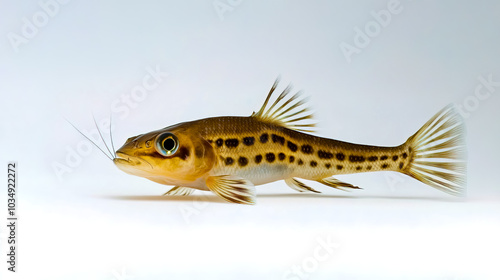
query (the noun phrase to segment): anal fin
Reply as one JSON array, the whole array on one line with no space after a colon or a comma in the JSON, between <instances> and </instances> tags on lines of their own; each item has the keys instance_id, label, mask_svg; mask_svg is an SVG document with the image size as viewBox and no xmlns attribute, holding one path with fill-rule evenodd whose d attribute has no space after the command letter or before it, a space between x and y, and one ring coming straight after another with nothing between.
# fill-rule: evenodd
<instances>
[{"instance_id":1,"label":"anal fin","mask_svg":"<svg viewBox=\"0 0 500 280\"><path fill-rule=\"evenodd\" d=\"M347 183L343 182L332 177L328 177L330 178L324 178L316 181L330 187L332 187L341 190L346 191L350 189L361 189L360 187Z\"/></svg>"},{"instance_id":2,"label":"anal fin","mask_svg":"<svg viewBox=\"0 0 500 280\"><path fill-rule=\"evenodd\" d=\"M164 194L162 195L167 196L187 196L191 195L194 191L194 189L185 187L177 186L174 187Z\"/></svg>"},{"instance_id":3,"label":"anal fin","mask_svg":"<svg viewBox=\"0 0 500 280\"><path fill-rule=\"evenodd\" d=\"M297 191L302 192L307 192L322 193L310 187L294 178L287 178L289 179L285 179L285 183L291 188Z\"/></svg>"},{"instance_id":4,"label":"anal fin","mask_svg":"<svg viewBox=\"0 0 500 280\"><path fill-rule=\"evenodd\" d=\"M206 181L206 186L213 192L225 200L229 202L241 204L246 204L251 205L255 204L256 195L255 186L249 181L243 178L233 176L225 175L220 176L213 176L209 177Z\"/></svg>"}]
</instances>

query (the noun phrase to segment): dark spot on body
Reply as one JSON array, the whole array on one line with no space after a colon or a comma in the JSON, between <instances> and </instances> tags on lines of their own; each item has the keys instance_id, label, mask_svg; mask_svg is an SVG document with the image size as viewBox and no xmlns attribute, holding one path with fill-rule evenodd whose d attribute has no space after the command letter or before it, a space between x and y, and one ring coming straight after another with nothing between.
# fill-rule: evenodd
<instances>
[{"instance_id":1,"label":"dark spot on body","mask_svg":"<svg viewBox=\"0 0 500 280\"><path fill-rule=\"evenodd\" d=\"M368 161L373 162L378 160L378 157L376 156L372 156L368 158Z\"/></svg>"},{"instance_id":2,"label":"dark spot on body","mask_svg":"<svg viewBox=\"0 0 500 280\"><path fill-rule=\"evenodd\" d=\"M269 136L267 133L265 133L261 135L260 138L260 142L262 143L266 143L268 142Z\"/></svg>"},{"instance_id":3,"label":"dark spot on body","mask_svg":"<svg viewBox=\"0 0 500 280\"><path fill-rule=\"evenodd\" d=\"M189 157L190 153L189 149L188 149L185 147L180 147L179 151L176 154L175 152L175 156L176 156L182 159L182 160L186 160Z\"/></svg>"},{"instance_id":4,"label":"dark spot on body","mask_svg":"<svg viewBox=\"0 0 500 280\"><path fill-rule=\"evenodd\" d=\"M289 156L289 162L292 163L295 161L295 157L293 156Z\"/></svg>"},{"instance_id":5,"label":"dark spot on body","mask_svg":"<svg viewBox=\"0 0 500 280\"><path fill-rule=\"evenodd\" d=\"M255 162L258 164L262 161L263 157L262 155L257 155L255 158Z\"/></svg>"},{"instance_id":6,"label":"dark spot on body","mask_svg":"<svg viewBox=\"0 0 500 280\"><path fill-rule=\"evenodd\" d=\"M325 167L328 169L329 169L333 166L329 163L328 163L324 165L326 166Z\"/></svg>"},{"instance_id":7,"label":"dark spot on body","mask_svg":"<svg viewBox=\"0 0 500 280\"><path fill-rule=\"evenodd\" d=\"M303 165L304 163L302 159L299 159L298 161L298 165Z\"/></svg>"},{"instance_id":8,"label":"dark spot on body","mask_svg":"<svg viewBox=\"0 0 500 280\"><path fill-rule=\"evenodd\" d=\"M228 165L232 165L234 163L234 159L230 157L227 157L225 160L225 164Z\"/></svg>"},{"instance_id":9,"label":"dark spot on body","mask_svg":"<svg viewBox=\"0 0 500 280\"><path fill-rule=\"evenodd\" d=\"M342 153L337 153L336 155L336 159L340 161L346 160L345 159L345 155Z\"/></svg>"},{"instance_id":10,"label":"dark spot on body","mask_svg":"<svg viewBox=\"0 0 500 280\"><path fill-rule=\"evenodd\" d=\"M369 167L368 165L366 169L368 170L371 170L372 168L371 164Z\"/></svg>"},{"instance_id":11,"label":"dark spot on body","mask_svg":"<svg viewBox=\"0 0 500 280\"><path fill-rule=\"evenodd\" d=\"M238 160L238 164L243 167L247 165L248 163L248 159L245 157L240 157Z\"/></svg>"},{"instance_id":12,"label":"dark spot on body","mask_svg":"<svg viewBox=\"0 0 500 280\"><path fill-rule=\"evenodd\" d=\"M352 155L350 156L349 157L349 161L352 162L363 162L365 161L365 157L363 156L358 156Z\"/></svg>"},{"instance_id":13,"label":"dark spot on body","mask_svg":"<svg viewBox=\"0 0 500 280\"><path fill-rule=\"evenodd\" d=\"M342 170L343 168L343 166L342 165L338 165L336 166L337 170Z\"/></svg>"},{"instance_id":14,"label":"dark spot on body","mask_svg":"<svg viewBox=\"0 0 500 280\"><path fill-rule=\"evenodd\" d=\"M311 154L313 153L313 149L312 146L305 144L307 145L302 145L301 147L301 151L306 154Z\"/></svg>"},{"instance_id":15,"label":"dark spot on body","mask_svg":"<svg viewBox=\"0 0 500 280\"><path fill-rule=\"evenodd\" d=\"M328 152L320 150L318 152L318 157L321 159L330 159L334 157L333 153Z\"/></svg>"},{"instance_id":16,"label":"dark spot on body","mask_svg":"<svg viewBox=\"0 0 500 280\"><path fill-rule=\"evenodd\" d=\"M225 145L229 148L236 148L239 144L239 140L237 139L229 139L225 140Z\"/></svg>"},{"instance_id":17,"label":"dark spot on body","mask_svg":"<svg viewBox=\"0 0 500 280\"><path fill-rule=\"evenodd\" d=\"M311 161L310 164L311 167L317 167L318 163L315 161Z\"/></svg>"},{"instance_id":18,"label":"dark spot on body","mask_svg":"<svg viewBox=\"0 0 500 280\"><path fill-rule=\"evenodd\" d=\"M362 170L362 167L361 166L357 166L356 169L358 171Z\"/></svg>"},{"instance_id":19,"label":"dark spot on body","mask_svg":"<svg viewBox=\"0 0 500 280\"><path fill-rule=\"evenodd\" d=\"M392 157L393 161L397 161L399 157L396 155Z\"/></svg>"},{"instance_id":20,"label":"dark spot on body","mask_svg":"<svg viewBox=\"0 0 500 280\"><path fill-rule=\"evenodd\" d=\"M409 156L408 155L406 152L402 154L403 159L405 159Z\"/></svg>"},{"instance_id":21,"label":"dark spot on body","mask_svg":"<svg viewBox=\"0 0 500 280\"><path fill-rule=\"evenodd\" d=\"M402 161L399 165L399 169L401 170L402 168L403 170L404 164Z\"/></svg>"},{"instance_id":22,"label":"dark spot on body","mask_svg":"<svg viewBox=\"0 0 500 280\"><path fill-rule=\"evenodd\" d=\"M286 144L285 143L285 138L281 136L274 134L271 135L271 136L273 143L278 143L282 145Z\"/></svg>"},{"instance_id":23,"label":"dark spot on body","mask_svg":"<svg viewBox=\"0 0 500 280\"><path fill-rule=\"evenodd\" d=\"M287 144L288 148L293 152L296 152L298 150L298 146L292 142L288 141Z\"/></svg>"},{"instance_id":24,"label":"dark spot on body","mask_svg":"<svg viewBox=\"0 0 500 280\"><path fill-rule=\"evenodd\" d=\"M243 137L243 142L246 146L250 146L254 144L255 140L255 138L253 137L245 137L244 139Z\"/></svg>"},{"instance_id":25,"label":"dark spot on body","mask_svg":"<svg viewBox=\"0 0 500 280\"><path fill-rule=\"evenodd\" d=\"M217 142L215 142L218 147L222 147L223 143L223 139L220 138L215 141Z\"/></svg>"},{"instance_id":26,"label":"dark spot on body","mask_svg":"<svg viewBox=\"0 0 500 280\"><path fill-rule=\"evenodd\" d=\"M388 156L383 156L379 159L381 160L384 161L382 160L387 160L388 158Z\"/></svg>"},{"instance_id":27,"label":"dark spot on body","mask_svg":"<svg viewBox=\"0 0 500 280\"><path fill-rule=\"evenodd\" d=\"M388 168L390 166L387 164L383 164L382 167L384 169Z\"/></svg>"},{"instance_id":28,"label":"dark spot on body","mask_svg":"<svg viewBox=\"0 0 500 280\"><path fill-rule=\"evenodd\" d=\"M270 163L274 162L275 160L275 154L273 153L267 153L266 156L266 160Z\"/></svg>"},{"instance_id":29,"label":"dark spot on body","mask_svg":"<svg viewBox=\"0 0 500 280\"><path fill-rule=\"evenodd\" d=\"M287 156L283 153L279 153L278 157L280 161L283 161L286 157Z\"/></svg>"},{"instance_id":30,"label":"dark spot on body","mask_svg":"<svg viewBox=\"0 0 500 280\"><path fill-rule=\"evenodd\" d=\"M195 149L195 156L198 158L203 158L204 156L204 151L205 153L203 146L196 146Z\"/></svg>"}]
</instances>

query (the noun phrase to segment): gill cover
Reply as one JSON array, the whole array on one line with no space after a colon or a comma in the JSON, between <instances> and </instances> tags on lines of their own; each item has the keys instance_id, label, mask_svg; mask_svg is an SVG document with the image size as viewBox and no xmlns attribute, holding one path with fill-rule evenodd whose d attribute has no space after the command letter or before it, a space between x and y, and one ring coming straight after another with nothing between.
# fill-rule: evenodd
<instances>
[{"instance_id":1,"label":"gill cover","mask_svg":"<svg viewBox=\"0 0 500 280\"><path fill-rule=\"evenodd\" d=\"M215 163L215 154L211 145L197 133L192 132L187 129L173 129L175 130L158 133L154 140L154 151L157 155L153 156L155 169L155 177L159 176L182 181L193 181L201 177L206 173L210 171Z\"/></svg>"},{"instance_id":2,"label":"gill cover","mask_svg":"<svg viewBox=\"0 0 500 280\"><path fill-rule=\"evenodd\" d=\"M215 154L211 145L195 131L191 129L186 125L181 124L130 138L117 152L117 157L114 161L117 166L124 171L130 174L146 178L159 183L171 185L188 185L193 182L202 177L211 170L215 163Z\"/></svg>"}]
</instances>

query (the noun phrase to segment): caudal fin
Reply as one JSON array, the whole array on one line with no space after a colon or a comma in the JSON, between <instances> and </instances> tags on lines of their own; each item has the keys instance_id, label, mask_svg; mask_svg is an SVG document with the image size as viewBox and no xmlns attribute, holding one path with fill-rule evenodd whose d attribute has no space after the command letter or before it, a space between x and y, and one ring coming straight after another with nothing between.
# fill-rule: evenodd
<instances>
[{"instance_id":1,"label":"caudal fin","mask_svg":"<svg viewBox=\"0 0 500 280\"><path fill-rule=\"evenodd\" d=\"M410 167L404 170L404 173L421 181L435 188L453 195L464 195L466 187L466 165L465 129L462 117L458 113L452 104L443 109L424 125L416 134L409 138L407 143L412 150Z\"/></svg>"}]
</instances>

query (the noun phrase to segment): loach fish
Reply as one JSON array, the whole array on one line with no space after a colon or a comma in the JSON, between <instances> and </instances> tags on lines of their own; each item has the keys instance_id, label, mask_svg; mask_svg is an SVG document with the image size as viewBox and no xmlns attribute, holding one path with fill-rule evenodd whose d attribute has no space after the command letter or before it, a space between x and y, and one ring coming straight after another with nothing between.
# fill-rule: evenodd
<instances>
[{"instance_id":1,"label":"loach fish","mask_svg":"<svg viewBox=\"0 0 500 280\"><path fill-rule=\"evenodd\" d=\"M313 131L312 115L298 93L290 95L291 89L290 85L271 103L271 98L278 85L278 78L273 85L263 105L258 112L246 117L231 116L207 118L178 124L129 138L123 146L116 151L113 161L117 167L127 173L146 178L157 183L174 186L164 195L189 195L195 190L211 191L226 201L243 204L256 204L256 186L283 179L287 185L300 192L320 193L297 179L298 178L315 181L330 187L343 190L360 188L332 177L333 175L381 171L393 171L403 173L439 190L455 195L464 194L466 179L465 145L463 120L452 105L446 106L403 144L395 147L383 147L354 144L306 134Z\"/></svg>"}]
</instances>

